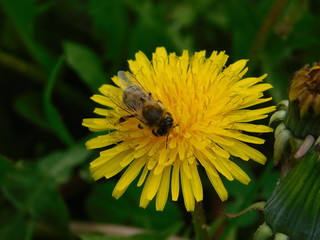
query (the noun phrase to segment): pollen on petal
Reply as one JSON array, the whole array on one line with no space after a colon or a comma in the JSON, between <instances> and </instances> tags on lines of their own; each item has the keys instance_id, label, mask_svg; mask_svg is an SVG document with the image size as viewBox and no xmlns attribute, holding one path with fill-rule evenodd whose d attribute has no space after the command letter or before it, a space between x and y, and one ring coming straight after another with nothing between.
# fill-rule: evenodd
<instances>
[{"instance_id":1,"label":"pollen on petal","mask_svg":"<svg viewBox=\"0 0 320 240\"><path fill-rule=\"evenodd\" d=\"M189 163L188 161L184 161L183 163L182 161L182 166L183 174L189 179L193 178L192 177L190 168Z\"/></svg>"},{"instance_id":2,"label":"pollen on petal","mask_svg":"<svg viewBox=\"0 0 320 240\"><path fill-rule=\"evenodd\" d=\"M127 189L128 188L121 189L123 190L119 190L115 188L114 189L112 193L112 196L116 199L118 199L124 194Z\"/></svg>"},{"instance_id":3,"label":"pollen on petal","mask_svg":"<svg viewBox=\"0 0 320 240\"><path fill-rule=\"evenodd\" d=\"M165 165L162 164L158 164L154 169L154 174L157 175L162 174L163 170L165 169Z\"/></svg>"},{"instance_id":4,"label":"pollen on petal","mask_svg":"<svg viewBox=\"0 0 320 240\"><path fill-rule=\"evenodd\" d=\"M137 158L138 158L147 154L149 149L147 148L140 148L140 149L135 151L134 153L134 157Z\"/></svg>"},{"instance_id":5,"label":"pollen on petal","mask_svg":"<svg viewBox=\"0 0 320 240\"><path fill-rule=\"evenodd\" d=\"M103 95L108 96L121 96L122 92L120 88L107 84L102 85L99 89L99 90Z\"/></svg>"},{"instance_id":6,"label":"pollen on petal","mask_svg":"<svg viewBox=\"0 0 320 240\"><path fill-rule=\"evenodd\" d=\"M96 166L90 166L90 170L91 170L93 178L96 180L102 178L103 176L107 178L109 178L115 175L121 171L124 168L120 166L120 164L114 161L108 161L104 158L102 156L99 160L99 158L96 160L104 161L104 164L100 164Z\"/></svg>"},{"instance_id":7,"label":"pollen on petal","mask_svg":"<svg viewBox=\"0 0 320 240\"><path fill-rule=\"evenodd\" d=\"M255 149L239 141L236 141L234 147L228 149L229 151L233 153L233 155L240 157L242 159L247 161L247 160L251 159L261 164L265 164L266 160L267 160L265 156L262 153Z\"/></svg>"},{"instance_id":8,"label":"pollen on petal","mask_svg":"<svg viewBox=\"0 0 320 240\"><path fill-rule=\"evenodd\" d=\"M164 208L167 201L168 197L170 182L170 178L171 166L169 166L164 169L161 183L157 194L156 201L156 210L158 211L162 211Z\"/></svg>"},{"instance_id":9,"label":"pollen on petal","mask_svg":"<svg viewBox=\"0 0 320 240\"><path fill-rule=\"evenodd\" d=\"M154 175L152 171L151 171L148 176L143 188L140 199L140 207L146 208L151 200L152 200L158 191L159 188L161 183L162 175L163 174L158 175Z\"/></svg>"},{"instance_id":10,"label":"pollen on petal","mask_svg":"<svg viewBox=\"0 0 320 240\"><path fill-rule=\"evenodd\" d=\"M236 87L250 87L262 81L267 75L268 74L265 74L259 77L252 77L244 78L240 80L236 83L235 84Z\"/></svg>"},{"instance_id":11,"label":"pollen on petal","mask_svg":"<svg viewBox=\"0 0 320 240\"><path fill-rule=\"evenodd\" d=\"M108 179L114 176L124 169L124 167L120 167L122 166L118 163L114 161L110 161L108 162L110 163L105 165L108 166L108 167L104 169L105 172L104 177ZM94 172L93 168L92 171Z\"/></svg>"},{"instance_id":12,"label":"pollen on petal","mask_svg":"<svg viewBox=\"0 0 320 240\"><path fill-rule=\"evenodd\" d=\"M178 144L178 151L179 157L180 159L184 159L186 150L185 149L184 143L182 142L183 143Z\"/></svg>"},{"instance_id":13,"label":"pollen on petal","mask_svg":"<svg viewBox=\"0 0 320 240\"><path fill-rule=\"evenodd\" d=\"M92 96L91 99L97 103L98 103L107 107L114 108L118 107L117 106L114 101L113 101L109 98L105 96L96 94Z\"/></svg>"},{"instance_id":14,"label":"pollen on petal","mask_svg":"<svg viewBox=\"0 0 320 240\"><path fill-rule=\"evenodd\" d=\"M248 175L237 165L233 162L229 160L225 163L227 164L230 171L234 177L236 179L240 182L244 184L248 184L250 181L250 179Z\"/></svg>"},{"instance_id":15,"label":"pollen on petal","mask_svg":"<svg viewBox=\"0 0 320 240\"><path fill-rule=\"evenodd\" d=\"M220 173L230 181L234 180L234 179L231 172L226 163L227 161L228 163L228 159L224 158L217 157L213 162L212 160L212 162L216 170Z\"/></svg>"},{"instance_id":16,"label":"pollen on petal","mask_svg":"<svg viewBox=\"0 0 320 240\"><path fill-rule=\"evenodd\" d=\"M203 200L203 192L201 180L198 171L197 166L198 165L194 164L190 166L190 168L192 176L191 185L194 195L195 198L198 202Z\"/></svg>"},{"instance_id":17,"label":"pollen on petal","mask_svg":"<svg viewBox=\"0 0 320 240\"><path fill-rule=\"evenodd\" d=\"M137 176L141 170L144 166L146 162L146 160L142 158L138 159L136 159L128 168L122 176L118 182L115 188L119 191L120 191L128 187L130 184Z\"/></svg>"},{"instance_id":18,"label":"pollen on petal","mask_svg":"<svg viewBox=\"0 0 320 240\"><path fill-rule=\"evenodd\" d=\"M198 160L202 166L208 173L212 175L216 175L218 178L218 175L211 161L207 159L205 155L203 153L195 152L195 155Z\"/></svg>"},{"instance_id":19,"label":"pollen on petal","mask_svg":"<svg viewBox=\"0 0 320 240\"><path fill-rule=\"evenodd\" d=\"M159 154L158 156L159 156L158 158L159 164L163 164L168 158L170 156L168 156L170 152L168 151L170 150L164 149L166 150L162 150Z\"/></svg>"},{"instance_id":20,"label":"pollen on petal","mask_svg":"<svg viewBox=\"0 0 320 240\"><path fill-rule=\"evenodd\" d=\"M106 109L102 108L95 108L94 110L94 114L95 113L102 116L108 116L113 113L113 110Z\"/></svg>"},{"instance_id":21,"label":"pollen on petal","mask_svg":"<svg viewBox=\"0 0 320 240\"><path fill-rule=\"evenodd\" d=\"M151 171L149 177L148 175L148 180L150 180L150 182L148 186L147 193L147 198L148 200L152 200L156 194L159 188L161 182L162 176L162 174L156 175L152 172Z\"/></svg>"},{"instance_id":22,"label":"pollen on petal","mask_svg":"<svg viewBox=\"0 0 320 240\"><path fill-rule=\"evenodd\" d=\"M100 157L94 160L95 161L90 164L90 170L92 171L92 175L93 179L97 180L102 178L103 177L104 177L107 166L108 168L107 164L110 160L110 158L100 156Z\"/></svg>"},{"instance_id":23,"label":"pollen on petal","mask_svg":"<svg viewBox=\"0 0 320 240\"><path fill-rule=\"evenodd\" d=\"M180 169L180 161L175 161L177 162L174 162L172 175L171 186L171 192L173 202L178 200L180 185L179 181Z\"/></svg>"},{"instance_id":24,"label":"pollen on petal","mask_svg":"<svg viewBox=\"0 0 320 240\"><path fill-rule=\"evenodd\" d=\"M139 180L137 184L138 187L142 186L142 185L144 182L146 178L149 171L146 165L145 165L141 174Z\"/></svg>"},{"instance_id":25,"label":"pollen on petal","mask_svg":"<svg viewBox=\"0 0 320 240\"><path fill-rule=\"evenodd\" d=\"M257 137L251 136L250 136L246 134L236 133L238 134L233 134L234 139L235 139L245 142L258 144L262 144L266 141L262 139Z\"/></svg>"},{"instance_id":26,"label":"pollen on petal","mask_svg":"<svg viewBox=\"0 0 320 240\"><path fill-rule=\"evenodd\" d=\"M87 141L86 144L87 149L92 149L104 147L115 143L116 141L114 137L115 134L109 133L111 134L109 134L98 136L94 138Z\"/></svg>"},{"instance_id":27,"label":"pollen on petal","mask_svg":"<svg viewBox=\"0 0 320 240\"><path fill-rule=\"evenodd\" d=\"M245 59L241 60L240 60L230 65L224 70L224 74L228 74L235 75L239 74L244 68L248 60L243 60ZM242 77L243 76L245 72L244 71L240 77Z\"/></svg>"},{"instance_id":28,"label":"pollen on petal","mask_svg":"<svg viewBox=\"0 0 320 240\"><path fill-rule=\"evenodd\" d=\"M228 193L225 188L219 176L216 175L218 174L211 175L207 170L207 175L212 185L216 191L220 199L223 201L227 200L228 196Z\"/></svg>"},{"instance_id":29,"label":"pollen on petal","mask_svg":"<svg viewBox=\"0 0 320 240\"><path fill-rule=\"evenodd\" d=\"M175 149L173 149L171 150L167 160L168 161L164 162L164 165L167 166L171 165L180 158L177 157L178 153L178 151L176 147Z\"/></svg>"},{"instance_id":30,"label":"pollen on petal","mask_svg":"<svg viewBox=\"0 0 320 240\"><path fill-rule=\"evenodd\" d=\"M259 125L244 123L234 123L234 125L233 125L235 129L242 130L248 132L272 132L273 130L272 128L264 125Z\"/></svg>"},{"instance_id":31,"label":"pollen on petal","mask_svg":"<svg viewBox=\"0 0 320 240\"><path fill-rule=\"evenodd\" d=\"M193 211L195 206L195 197L194 197L192 189L190 180L182 170L180 176L181 177L181 181L182 191L184 199L185 206L187 211Z\"/></svg>"},{"instance_id":32,"label":"pollen on petal","mask_svg":"<svg viewBox=\"0 0 320 240\"><path fill-rule=\"evenodd\" d=\"M89 128L90 130L94 132L98 132L115 129L115 128L114 124L110 123L106 118L91 118L89 119L83 119L83 121L82 125Z\"/></svg>"},{"instance_id":33,"label":"pollen on petal","mask_svg":"<svg viewBox=\"0 0 320 240\"><path fill-rule=\"evenodd\" d=\"M143 208L146 208L150 202L150 201L147 197L148 192L150 184L151 178L149 174L148 177L147 177L144 185L143 188L140 198L140 202L139 206Z\"/></svg>"},{"instance_id":34,"label":"pollen on petal","mask_svg":"<svg viewBox=\"0 0 320 240\"><path fill-rule=\"evenodd\" d=\"M121 167L125 167L135 160L137 159L135 158L133 153L131 152L129 153L122 159L121 159L120 163Z\"/></svg>"},{"instance_id":35,"label":"pollen on petal","mask_svg":"<svg viewBox=\"0 0 320 240\"><path fill-rule=\"evenodd\" d=\"M242 109L254 106L260 104L271 101L272 100L271 96L270 98L261 98L257 99L257 96L250 96L252 97L247 97L245 102L242 105Z\"/></svg>"},{"instance_id":36,"label":"pollen on petal","mask_svg":"<svg viewBox=\"0 0 320 240\"><path fill-rule=\"evenodd\" d=\"M225 176L228 180L232 181L233 179L232 175L229 170L223 163L221 158L217 156L215 156L214 152L206 150L203 150L203 154L204 153L206 158L210 161L211 164L205 169L209 171L211 171L208 169L212 168L213 169L217 169L218 171L219 172Z\"/></svg>"},{"instance_id":37,"label":"pollen on petal","mask_svg":"<svg viewBox=\"0 0 320 240\"><path fill-rule=\"evenodd\" d=\"M155 159L151 159L153 160L149 160L147 164L148 171L149 170L155 169L153 168L157 165L158 161Z\"/></svg>"}]
</instances>

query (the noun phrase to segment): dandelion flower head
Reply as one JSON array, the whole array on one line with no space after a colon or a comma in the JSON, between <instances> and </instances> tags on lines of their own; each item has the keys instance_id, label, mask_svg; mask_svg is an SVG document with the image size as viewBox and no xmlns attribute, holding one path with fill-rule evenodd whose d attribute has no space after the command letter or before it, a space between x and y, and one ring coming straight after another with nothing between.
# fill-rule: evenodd
<instances>
[{"instance_id":1,"label":"dandelion flower head","mask_svg":"<svg viewBox=\"0 0 320 240\"><path fill-rule=\"evenodd\" d=\"M134 180L138 177L137 185L142 187L140 206L145 208L151 200L155 198L156 210L163 210L169 196L175 202L182 193L187 211L194 211L195 203L203 200L203 187L198 169L203 168L214 189L222 201L228 199L228 193L221 180L221 176L231 181L235 179L246 185L250 182L249 176L237 165L232 160L232 156L247 161L251 159L261 164L265 163L266 159L264 155L247 144L263 144L264 140L249 134L273 131L268 126L253 124L249 122L266 118L268 113L274 111L274 106L255 109L251 107L272 100L263 96L263 92L271 88L270 84L262 82L266 74L259 77L243 77L247 71L246 64L247 60L240 60L228 66L225 66L228 56L223 52L214 51L208 58L205 51L197 52L191 57L186 49L180 57L173 53L168 54L165 48L160 47L155 50L150 61L142 52L136 53L135 60L129 60L130 73L136 80L152 97L155 101L159 101L171 115L175 124L165 136L155 136L150 128L143 126L138 117L129 117L124 121L118 120L128 115L128 110L120 105L116 100L122 98L123 90L120 86L118 77L114 75L112 79L116 86L105 84L99 88L100 94L92 95L92 100L104 107L96 108L94 112L102 117L84 119L82 124L92 131L104 133L86 142L87 149L101 148L110 146L106 150L102 150L99 157L90 163L90 168L93 178L97 180L104 177L108 179L123 171L121 178L117 183L112 193L115 198L119 198Z\"/></svg>"}]
</instances>

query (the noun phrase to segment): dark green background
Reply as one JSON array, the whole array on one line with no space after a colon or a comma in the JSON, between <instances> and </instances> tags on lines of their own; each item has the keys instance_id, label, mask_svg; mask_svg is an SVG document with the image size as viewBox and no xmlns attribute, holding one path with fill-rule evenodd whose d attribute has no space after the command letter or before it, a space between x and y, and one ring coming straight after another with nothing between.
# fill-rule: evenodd
<instances>
[{"instance_id":1,"label":"dark green background","mask_svg":"<svg viewBox=\"0 0 320 240\"><path fill-rule=\"evenodd\" d=\"M193 235L190 215L185 212L182 199L175 203L168 201L164 212L155 212L153 201L146 210L138 207L140 188L130 187L120 200L112 199L111 193L117 179L93 181L88 170L89 162L98 155L98 151L85 151L84 141L93 136L81 123L83 118L95 116L92 112L95 105L89 98L102 83L110 83L110 79L119 70L128 70L126 59L134 58L134 53L141 49L150 57L157 46L165 46L169 52L174 51L180 54L184 48L192 52L206 49L208 53L214 50L225 50L230 57L228 63L244 58L250 58L248 76L258 76L268 72L267 81L275 86L267 93L274 97L274 103L287 98L287 87L292 74L304 65L319 61L320 45L320 5L318 1L278 0L271 1L237 0L216 1L204 0L174 1L116 0L0 0L0 143L0 240L61 239L103 240L110 239L163 239L172 234L188 237ZM254 202L267 199L273 188L278 176L277 169L273 169L272 158L273 134L265 134L260 136L267 139L266 145L257 147L268 156L269 161L265 167L253 162L245 163L234 159L253 179L248 187L235 182L225 182L231 199L222 204L208 182L204 177L206 213L210 227L210 234L220 239L251 239L255 228L264 221L260 212L249 213L235 220L220 215L219 211L236 212L248 206ZM117 224L144 229L149 233L127 238L119 238L79 231L74 228L80 222L92 228L96 223Z\"/></svg>"}]
</instances>

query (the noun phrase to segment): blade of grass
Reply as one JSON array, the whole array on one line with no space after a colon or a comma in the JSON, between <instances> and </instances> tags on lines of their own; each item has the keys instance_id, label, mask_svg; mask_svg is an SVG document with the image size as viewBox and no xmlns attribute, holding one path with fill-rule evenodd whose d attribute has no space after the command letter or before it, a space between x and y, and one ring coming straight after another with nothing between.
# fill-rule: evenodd
<instances>
[{"instance_id":1,"label":"blade of grass","mask_svg":"<svg viewBox=\"0 0 320 240\"><path fill-rule=\"evenodd\" d=\"M33 59L47 71L53 66L53 59L48 50L40 43L34 38L34 32L37 6L35 1L25 0L2 0L0 3L0 7L2 6L3 11L14 27L15 30L22 43L27 51L29 52Z\"/></svg>"},{"instance_id":2,"label":"blade of grass","mask_svg":"<svg viewBox=\"0 0 320 240\"><path fill-rule=\"evenodd\" d=\"M93 93L102 85L106 82L106 77L102 66L99 58L91 49L85 46L76 43L70 42L65 42L63 44L66 57L66 62L80 77L80 78L87 86Z\"/></svg>"},{"instance_id":3,"label":"blade of grass","mask_svg":"<svg viewBox=\"0 0 320 240\"><path fill-rule=\"evenodd\" d=\"M44 110L49 124L54 133L60 138L60 140L68 146L74 145L74 141L72 137L67 128L63 122L59 113L52 101L52 94L55 83L58 77L58 75L62 67L65 60L65 56L61 56L56 63L49 77L46 85L44 91L43 103L44 105Z\"/></svg>"}]
</instances>

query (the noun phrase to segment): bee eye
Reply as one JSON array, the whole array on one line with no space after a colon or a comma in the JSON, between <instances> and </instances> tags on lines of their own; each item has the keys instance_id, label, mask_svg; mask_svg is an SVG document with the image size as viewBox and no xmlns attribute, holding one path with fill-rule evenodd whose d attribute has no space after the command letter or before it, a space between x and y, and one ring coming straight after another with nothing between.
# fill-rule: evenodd
<instances>
[{"instance_id":1,"label":"bee eye","mask_svg":"<svg viewBox=\"0 0 320 240\"><path fill-rule=\"evenodd\" d=\"M167 117L166 120L166 124L167 126L171 126L173 123L173 119L171 117Z\"/></svg>"}]
</instances>

